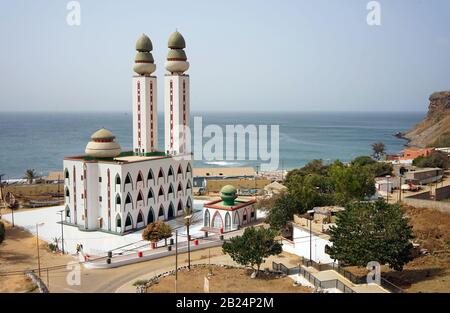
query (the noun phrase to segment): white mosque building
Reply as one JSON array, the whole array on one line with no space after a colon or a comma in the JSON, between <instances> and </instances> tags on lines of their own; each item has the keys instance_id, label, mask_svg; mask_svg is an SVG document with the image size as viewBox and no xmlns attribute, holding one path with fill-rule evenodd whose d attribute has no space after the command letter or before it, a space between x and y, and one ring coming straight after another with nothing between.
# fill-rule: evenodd
<instances>
[{"instance_id":1,"label":"white mosque building","mask_svg":"<svg viewBox=\"0 0 450 313\"><path fill-rule=\"evenodd\" d=\"M119 234L142 228L156 220L169 220L183 213L183 208L192 207L192 173L191 154L186 152L185 136L181 128L189 126L189 75L185 74L189 67L184 49L186 45L183 36L178 32L173 32L170 37L168 43L169 50L165 67L168 73L164 76L165 84L164 102L165 114L165 151L158 151L157 114L157 77L152 75L156 68L152 54L152 41L145 35L141 35L136 44L137 53L133 70L138 74L132 77L133 107L133 151L123 151L112 133L105 129L100 129L91 136L91 141L86 145L85 155L64 157L65 213L65 223L79 227L82 230L99 230Z\"/></svg>"}]
</instances>

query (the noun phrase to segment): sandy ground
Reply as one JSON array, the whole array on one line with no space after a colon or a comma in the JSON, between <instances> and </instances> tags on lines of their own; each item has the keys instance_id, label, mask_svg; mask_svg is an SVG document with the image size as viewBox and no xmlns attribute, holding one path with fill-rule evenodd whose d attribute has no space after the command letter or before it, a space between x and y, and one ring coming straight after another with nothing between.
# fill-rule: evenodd
<instances>
[{"instance_id":1,"label":"sandy ground","mask_svg":"<svg viewBox=\"0 0 450 313\"><path fill-rule=\"evenodd\" d=\"M0 246L0 273L4 273L8 272L17 271L22 272L29 269L34 269L38 267L37 256L37 246L36 237L32 235L28 232L18 227L12 228L10 224L4 221L6 228L6 239ZM21 272L14 275L0 276L0 292L26 292L34 290L33 285ZM51 252L47 247L47 243L43 241L39 241L40 257L42 268L49 266L62 265L74 260L72 256L55 254ZM47 274L43 272L41 274L44 282Z\"/></svg>"},{"instance_id":2,"label":"sandy ground","mask_svg":"<svg viewBox=\"0 0 450 313\"><path fill-rule=\"evenodd\" d=\"M269 292L292 293L311 293L313 289L301 286L294 286L292 279L288 277L278 278L262 273L255 279L250 278L251 271L243 269L228 268L228 269L216 266L211 266L212 274L209 280L209 291L222 293L231 292L249 292L262 293ZM178 273L178 292L203 292L205 278L208 274L210 269L207 265L206 267L194 268L189 271L183 270ZM158 283L149 288L147 292L160 293L169 293L174 292L175 275L171 275L161 279Z\"/></svg>"}]
</instances>

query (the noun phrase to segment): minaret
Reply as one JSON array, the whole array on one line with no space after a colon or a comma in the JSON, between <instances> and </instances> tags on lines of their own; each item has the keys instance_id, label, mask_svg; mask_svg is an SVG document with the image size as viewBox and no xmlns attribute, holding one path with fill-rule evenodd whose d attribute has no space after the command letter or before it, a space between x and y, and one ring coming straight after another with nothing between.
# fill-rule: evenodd
<instances>
[{"instance_id":1,"label":"minaret","mask_svg":"<svg viewBox=\"0 0 450 313\"><path fill-rule=\"evenodd\" d=\"M168 72L165 76L164 106L165 124L165 151L173 155L182 154L186 153L186 140L190 140L183 130L189 128L190 100L190 92L189 94L190 84L189 75L183 73L190 67L184 50L186 46L183 36L177 31L169 36L168 45L169 50L167 56L167 60L165 63L165 67Z\"/></svg>"},{"instance_id":2,"label":"minaret","mask_svg":"<svg viewBox=\"0 0 450 313\"><path fill-rule=\"evenodd\" d=\"M133 69L138 75L133 76L132 82L133 102L133 151L138 154L142 155L148 152L154 151L158 149L157 118L157 81L156 77L151 75L156 69L153 57L151 52L153 48L152 43L148 36L144 34L137 40L136 47L137 52Z\"/></svg>"}]
</instances>

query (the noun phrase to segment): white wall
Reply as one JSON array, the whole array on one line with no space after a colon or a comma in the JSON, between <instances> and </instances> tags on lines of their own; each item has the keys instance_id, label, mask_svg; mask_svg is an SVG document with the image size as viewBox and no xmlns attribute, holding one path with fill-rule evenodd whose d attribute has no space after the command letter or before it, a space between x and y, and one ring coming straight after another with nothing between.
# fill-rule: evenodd
<instances>
[{"instance_id":1,"label":"white wall","mask_svg":"<svg viewBox=\"0 0 450 313\"><path fill-rule=\"evenodd\" d=\"M293 230L293 238L294 246L285 245L287 246L282 248L288 252L293 253L297 255L302 256L308 259L310 258L310 235L309 231L300 227L294 225ZM313 261L323 263L331 263L334 261L329 255L325 253L325 246L327 245L331 246L332 244L327 239L321 238L313 233L312 236L312 257Z\"/></svg>"}]
</instances>

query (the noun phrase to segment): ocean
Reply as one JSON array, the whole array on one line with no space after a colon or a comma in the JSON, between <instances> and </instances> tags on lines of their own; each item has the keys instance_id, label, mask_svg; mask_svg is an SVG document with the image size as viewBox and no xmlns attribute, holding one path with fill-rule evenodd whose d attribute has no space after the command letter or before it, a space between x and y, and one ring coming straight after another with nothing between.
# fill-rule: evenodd
<instances>
[{"instance_id":1,"label":"ocean","mask_svg":"<svg viewBox=\"0 0 450 313\"><path fill-rule=\"evenodd\" d=\"M313 159L323 159L326 163L337 159L346 162L360 155L371 155L371 143L380 141L384 142L388 152L395 153L400 152L406 142L394 136L395 133L408 130L424 117L426 113L418 112L387 113L367 112L268 113L240 113L192 112L191 121L197 116L202 116L204 127L210 124L219 125L225 131L225 125L230 124L279 125L279 169L289 169L302 166ZM62 170L63 157L82 154L91 134L98 129L104 127L112 131L123 150L132 150L132 113L10 113L0 112L0 174L6 174L2 179L22 178L26 169L34 169L40 175L46 175L49 171ZM234 166L250 166L259 167L261 162L257 160L203 160L194 161L195 167ZM159 115L159 146L163 150L163 116ZM204 142L209 140L205 137Z\"/></svg>"}]
</instances>

